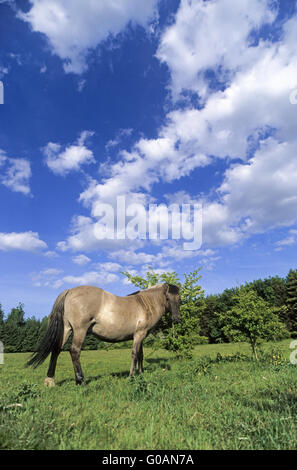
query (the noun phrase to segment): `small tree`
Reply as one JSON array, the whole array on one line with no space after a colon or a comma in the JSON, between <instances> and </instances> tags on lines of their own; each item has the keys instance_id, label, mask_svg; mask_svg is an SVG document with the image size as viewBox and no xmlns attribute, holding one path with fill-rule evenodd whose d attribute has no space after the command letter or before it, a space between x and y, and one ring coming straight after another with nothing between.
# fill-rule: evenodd
<instances>
[{"instance_id":1,"label":"small tree","mask_svg":"<svg viewBox=\"0 0 297 470\"><path fill-rule=\"evenodd\" d=\"M274 340L286 337L288 332L283 324L279 320L275 312L275 308L272 307L260 297L257 297L256 291L243 287L236 293L235 304L230 310L223 313L218 314L224 334L232 341L241 341L245 339L250 343L253 355L256 360L258 359L257 352L257 348L258 344L261 339Z\"/></svg>"},{"instance_id":2,"label":"small tree","mask_svg":"<svg viewBox=\"0 0 297 470\"><path fill-rule=\"evenodd\" d=\"M173 326L169 315L162 317L158 328L165 333L162 341L162 346L166 349L174 351L180 356L185 356L190 357L193 346L200 340L199 331L199 321L203 308L204 296L204 292L198 283L201 278L200 273L200 268L188 274L184 275L184 282L182 285L176 272L170 272L158 274L150 266L150 271L146 272L146 277L134 276L127 272L123 272L134 285L141 289L145 289L158 283L167 282L176 285L180 284L181 303L180 311L181 315L181 322Z\"/></svg>"},{"instance_id":3,"label":"small tree","mask_svg":"<svg viewBox=\"0 0 297 470\"><path fill-rule=\"evenodd\" d=\"M22 345L24 337L25 329L24 331L25 322L24 317L25 313L23 309L23 304L19 303L17 307L11 309L11 311L4 322L2 332L3 339L2 340L8 352L8 348L12 352L22 352Z\"/></svg>"},{"instance_id":4,"label":"small tree","mask_svg":"<svg viewBox=\"0 0 297 470\"><path fill-rule=\"evenodd\" d=\"M291 269L288 274L286 280L286 284L287 298L286 302L289 320L289 327L290 331L297 331L297 270L293 270Z\"/></svg>"}]
</instances>

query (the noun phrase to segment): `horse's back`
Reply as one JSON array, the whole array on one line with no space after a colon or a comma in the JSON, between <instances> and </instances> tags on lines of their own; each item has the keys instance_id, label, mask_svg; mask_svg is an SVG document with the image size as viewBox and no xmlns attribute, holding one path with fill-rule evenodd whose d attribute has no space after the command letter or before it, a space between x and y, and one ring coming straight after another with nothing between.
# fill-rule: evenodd
<instances>
[{"instance_id":1,"label":"horse's back","mask_svg":"<svg viewBox=\"0 0 297 470\"><path fill-rule=\"evenodd\" d=\"M103 303L105 294L110 294L98 287L92 286L79 286L69 290L65 300L65 318L71 322L80 323L90 322L97 315L100 310Z\"/></svg>"},{"instance_id":2,"label":"horse's back","mask_svg":"<svg viewBox=\"0 0 297 470\"><path fill-rule=\"evenodd\" d=\"M117 296L97 287L91 286L80 286L69 290L65 300L65 321L68 321L73 328L86 328L93 325L93 332L102 339L114 341L121 340L129 336L133 335L140 317L139 306L134 298L121 297Z\"/></svg>"}]
</instances>

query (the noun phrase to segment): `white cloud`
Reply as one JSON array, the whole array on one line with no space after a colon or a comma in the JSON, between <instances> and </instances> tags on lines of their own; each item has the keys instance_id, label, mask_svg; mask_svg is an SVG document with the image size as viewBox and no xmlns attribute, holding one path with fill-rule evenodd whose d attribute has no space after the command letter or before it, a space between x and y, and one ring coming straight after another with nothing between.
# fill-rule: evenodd
<instances>
[{"instance_id":1,"label":"white cloud","mask_svg":"<svg viewBox=\"0 0 297 470\"><path fill-rule=\"evenodd\" d=\"M0 78L3 78L7 73L8 75L9 71L8 67L2 66L0 66Z\"/></svg>"},{"instance_id":2,"label":"white cloud","mask_svg":"<svg viewBox=\"0 0 297 470\"><path fill-rule=\"evenodd\" d=\"M36 287L54 287L58 281L57 276L63 272L59 269L55 268L48 268L43 270L38 273L32 273L31 278L32 276L33 284ZM59 285L56 286L59 287Z\"/></svg>"},{"instance_id":3,"label":"white cloud","mask_svg":"<svg viewBox=\"0 0 297 470\"><path fill-rule=\"evenodd\" d=\"M198 93L204 97L208 89L208 83L204 76L205 72L211 69L216 73L218 79L223 82L231 78L235 71L244 66L251 63L258 51L258 47L250 47L250 33L265 23L271 23L275 18L275 12L269 10L270 0L242 0L238 3L231 0L208 1L198 0L182 0L176 15L175 22L169 26L162 36L157 53L159 60L167 64L171 74L171 88L175 99L183 90L187 89Z\"/></svg>"},{"instance_id":4,"label":"white cloud","mask_svg":"<svg viewBox=\"0 0 297 470\"><path fill-rule=\"evenodd\" d=\"M128 265L146 265L146 267L150 265L154 266L154 269L161 269L162 272L169 269L168 266L173 261L180 261L188 259L199 258L199 263L203 260L210 260L214 261L216 259L214 250L209 249L192 251L185 251L180 243L170 240L172 241L164 241L161 250L155 254L138 251L132 249L115 251L110 253L110 257L118 260Z\"/></svg>"},{"instance_id":5,"label":"white cloud","mask_svg":"<svg viewBox=\"0 0 297 470\"><path fill-rule=\"evenodd\" d=\"M104 262L97 265L95 270L85 272L78 275L67 275L63 277L58 277L62 272L62 270L55 268L48 268L43 270L38 273L32 273L32 279L35 287L48 287L58 289L65 284L76 285L97 285L99 286L115 282L119 280L119 275L114 273L121 269L121 264L110 262Z\"/></svg>"},{"instance_id":6,"label":"white cloud","mask_svg":"<svg viewBox=\"0 0 297 470\"><path fill-rule=\"evenodd\" d=\"M80 79L78 82L77 88L79 92L83 92L82 91L84 88L86 84L86 80L84 79Z\"/></svg>"},{"instance_id":7,"label":"white cloud","mask_svg":"<svg viewBox=\"0 0 297 470\"><path fill-rule=\"evenodd\" d=\"M140 240L105 239L98 238L98 231L100 227L100 224L90 217L80 216L74 216L72 220L71 229L72 234L64 241L58 242L57 249L63 252L70 251L77 252L82 251L87 252L103 250L109 251L131 246L136 248L142 246L143 242Z\"/></svg>"},{"instance_id":8,"label":"white cloud","mask_svg":"<svg viewBox=\"0 0 297 470\"><path fill-rule=\"evenodd\" d=\"M220 202L211 202L206 204L203 210L203 239L212 244L229 244L236 243L244 237L254 233L259 233L279 227L291 226L297 222L296 208L297 198L296 180L297 176L296 141L281 143L272 138L270 138L263 142L253 158L246 163L234 165L226 171L225 178L218 191L221 195Z\"/></svg>"},{"instance_id":9,"label":"white cloud","mask_svg":"<svg viewBox=\"0 0 297 470\"><path fill-rule=\"evenodd\" d=\"M28 160L21 158L10 158L6 157L4 152L0 150L0 170L1 168L0 180L3 185L15 192L20 192L26 195L30 195L30 188L29 181L32 175L30 162Z\"/></svg>"},{"instance_id":10,"label":"white cloud","mask_svg":"<svg viewBox=\"0 0 297 470\"><path fill-rule=\"evenodd\" d=\"M140 138L129 153L123 149L119 155L121 160L104 165L105 177L98 181L92 179L89 186L80 196L80 201L91 210L91 215L95 217L98 203L114 201L120 193L145 204L151 200L153 185L162 182L172 182L191 174L193 170L210 164L218 158L225 158L230 166L222 177L223 182L208 195L198 196L196 202L203 202L203 242L212 245L234 244L254 233L294 224L297 218L295 209L297 200L296 177L297 166L295 153L297 129L296 107L291 104L289 99L292 89L297 88L297 59L296 48L297 15L281 24L282 32L277 40L270 38L255 40L256 34L263 25L273 23L277 13L269 7L273 4L268 0L256 0L236 2L229 0L195 1L183 0L177 13L175 20L161 36L157 57L168 65L172 80L171 87L175 99L185 89L199 93L203 99L198 109L190 105L167 113L166 120L155 139ZM98 247L94 240L94 222L90 217L88 224L78 227L74 236L63 242L65 249L83 250L85 246ZM208 81L204 72L213 69L217 79L222 78L224 85L220 91L207 87ZM129 259L127 254L141 247L127 247L126 252L113 246L121 259ZM145 253L139 257L154 259Z\"/></svg>"},{"instance_id":11,"label":"white cloud","mask_svg":"<svg viewBox=\"0 0 297 470\"><path fill-rule=\"evenodd\" d=\"M111 262L105 262L103 263L97 263L96 267L97 267L103 271L105 271L105 270L109 272L115 272L119 271L122 267L119 263Z\"/></svg>"},{"instance_id":12,"label":"white cloud","mask_svg":"<svg viewBox=\"0 0 297 470\"><path fill-rule=\"evenodd\" d=\"M293 229L289 230L289 235L283 239L276 242L275 244L277 248L276 247L275 251L280 251L284 249L284 247L291 246L297 244L297 231L296 229Z\"/></svg>"},{"instance_id":13,"label":"white cloud","mask_svg":"<svg viewBox=\"0 0 297 470\"><path fill-rule=\"evenodd\" d=\"M116 259L122 262L133 265L153 263L160 261L162 259L162 255L160 254L158 255L150 254L143 252L137 252L131 248L129 249L124 249L112 252L110 255L113 259Z\"/></svg>"},{"instance_id":14,"label":"white cloud","mask_svg":"<svg viewBox=\"0 0 297 470\"><path fill-rule=\"evenodd\" d=\"M147 0L143 2L136 0L121 0L103 1L83 0L66 0L62 2L58 0L30 0L33 7L26 13L19 11L18 16L30 24L33 31L45 34L54 54L58 55L64 62L64 68L66 72L83 73L87 68L87 56L88 52L110 36L117 36L120 32L124 31L129 23L136 24L146 27L156 15L157 0Z\"/></svg>"},{"instance_id":15,"label":"white cloud","mask_svg":"<svg viewBox=\"0 0 297 470\"><path fill-rule=\"evenodd\" d=\"M54 268L49 268L44 270L40 273L43 275L48 276L55 276L61 273L61 270Z\"/></svg>"},{"instance_id":16,"label":"white cloud","mask_svg":"<svg viewBox=\"0 0 297 470\"><path fill-rule=\"evenodd\" d=\"M119 145L125 137L129 137L132 134L133 130L132 128L127 128L123 129L120 129L114 139L109 140L105 146L106 150L110 150L110 149Z\"/></svg>"},{"instance_id":17,"label":"white cloud","mask_svg":"<svg viewBox=\"0 0 297 470\"><path fill-rule=\"evenodd\" d=\"M90 258L83 254L80 254L72 258L72 261L76 264L80 265L84 265L90 262L91 260Z\"/></svg>"},{"instance_id":18,"label":"white cloud","mask_svg":"<svg viewBox=\"0 0 297 470\"><path fill-rule=\"evenodd\" d=\"M86 272L79 276L66 276L62 279L63 283L79 285L92 285L96 284L100 286L114 282L120 278L116 274L107 272L90 271Z\"/></svg>"},{"instance_id":19,"label":"white cloud","mask_svg":"<svg viewBox=\"0 0 297 470\"><path fill-rule=\"evenodd\" d=\"M0 233L0 250L6 251L15 250L30 251L34 251L41 250L47 248L47 246L45 242L39 239L38 233L30 231L26 232L22 232L16 233L17 232L5 233Z\"/></svg>"},{"instance_id":20,"label":"white cloud","mask_svg":"<svg viewBox=\"0 0 297 470\"><path fill-rule=\"evenodd\" d=\"M95 162L93 152L87 148L85 144L87 139L94 134L94 132L88 131L82 131L77 141L73 144L66 146L65 150L62 150L61 145L57 143L50 142L43 148L43 152L46 158L45 161L48 167L57 175L65 175L71 171L79 171L82 165L90 164Z\"/></svg>"},{"instance_id":21,"label":"white cloud","mask_svg":"<svg viewBox=\"0 0 297 470\"><path fill-rule=\"evenodd\" d=\"M180 140L175 136L161 135L166 133L166 128L160 131L161 137L157 139L140 139L135 145L132 152L122 151L120 161L111 164L109 167L105 166L105 169L109 176L105 178L99 183L95 180L91 180L89 186L80 196L79 200L85 205L91 207L91 214L95 215L98 204L106 202L115 201L117 196L121 195L125 195L127 204L134 203L140 203L145 204L152 202L152 198L149 194L153 184L163 181L171 182L184 176L189 175L194 168L206 166L210 162L210 158L196 149L192 142Z\"/></svg>"},{"instance_id":22,"label":"white cloud","mask_svg":"<svg viewBox=\"0 0 297 470\"><path fill-rule=\"evenodd\" d=\"M55 258L59 257L59 254L54 251L50 250L46 252L45 251L44 256L45 256L49 258Z\"/></svg>"}]
</instances>

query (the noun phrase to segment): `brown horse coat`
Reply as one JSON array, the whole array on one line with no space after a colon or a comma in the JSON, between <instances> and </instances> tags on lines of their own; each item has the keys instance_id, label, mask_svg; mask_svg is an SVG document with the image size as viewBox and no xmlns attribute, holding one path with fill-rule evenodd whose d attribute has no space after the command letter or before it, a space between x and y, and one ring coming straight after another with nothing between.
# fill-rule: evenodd
<instances>
[{"instance_id":1,"label":"brown horse coat","mask_svg":"<svg viewBox=\"0 0 297 470\"><path fill-rule=\"evenodd\" d=\"M81 286L62 292L57 298L49 318L49 325L43 341L36 352L27 364L37 366L43 362L51 351L51 359L45 384L53 386L57 357L73 330L73 339L70 351L75 373L76 383L81 383L84 379L80 363L80 353L87 331L91 328L92 332L101 340L109 342L118 342L133 339L132 356L130 375L135 372L137 363L139 372L143 372L143 357L142 344L144 339L165 312L171 312L174 321L180 321L179 307L180 303L179 288L170 284L164 283L125 297L117 296L97 287L89 286Z\"/></svg>"}]
</instances>

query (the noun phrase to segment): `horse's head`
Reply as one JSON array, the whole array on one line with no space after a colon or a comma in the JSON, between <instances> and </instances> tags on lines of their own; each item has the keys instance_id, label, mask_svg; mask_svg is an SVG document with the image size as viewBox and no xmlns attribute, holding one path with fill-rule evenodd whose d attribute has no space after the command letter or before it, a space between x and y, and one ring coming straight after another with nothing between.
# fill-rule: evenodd
<instances>
[{"instance_id":1,"label":"horse's head","mask_svg":"<svg viewBox=\"0 0 297 470\"><path fill-rule=\"evenodd\" d=\"M165 283L163 286L166 302L165 304L166 312L170 312L172 315L173 320L176 324L181 320L180 314L180 290L179 286L176 286L171 284Z\"/></svg>"}]
</instances>

